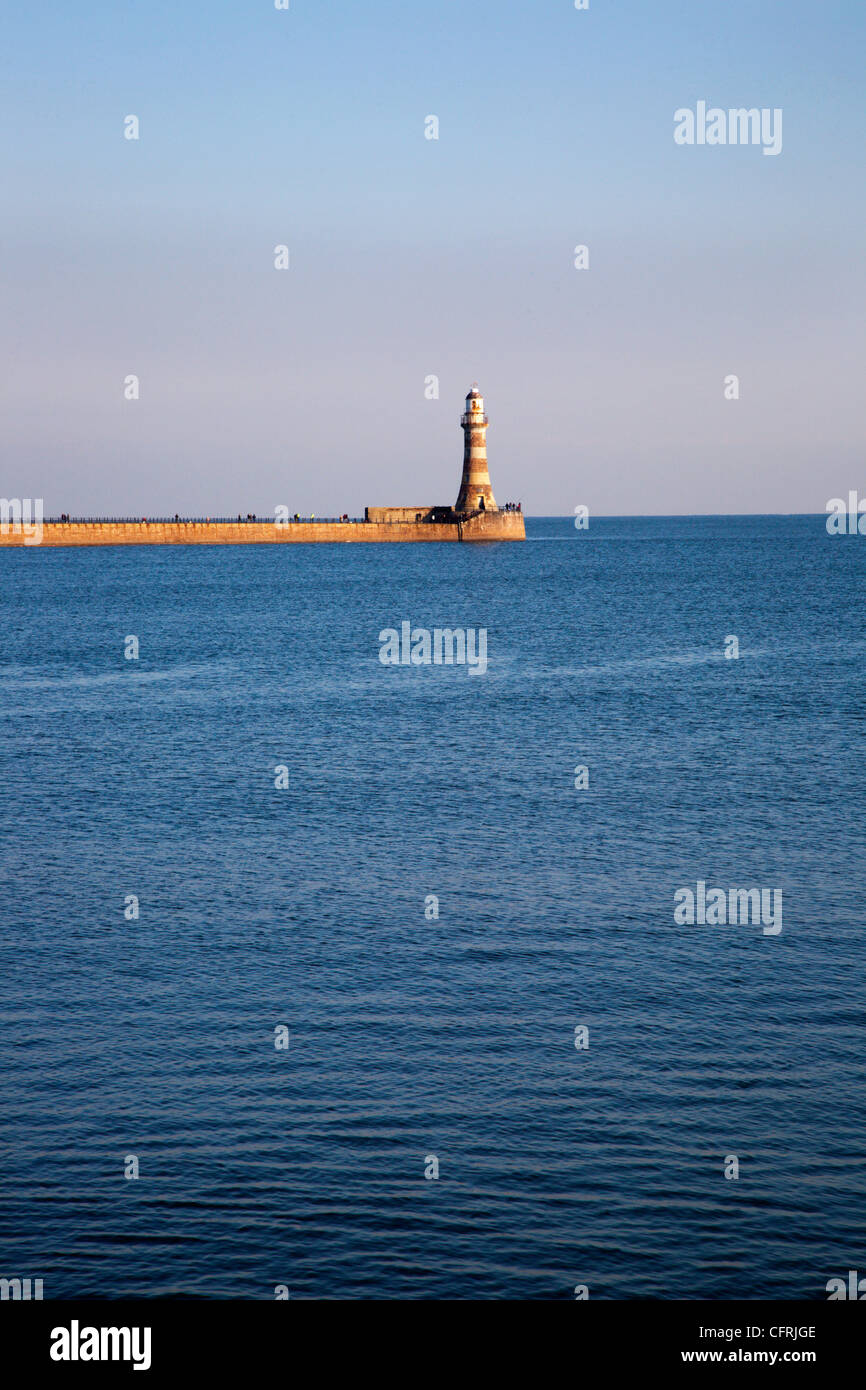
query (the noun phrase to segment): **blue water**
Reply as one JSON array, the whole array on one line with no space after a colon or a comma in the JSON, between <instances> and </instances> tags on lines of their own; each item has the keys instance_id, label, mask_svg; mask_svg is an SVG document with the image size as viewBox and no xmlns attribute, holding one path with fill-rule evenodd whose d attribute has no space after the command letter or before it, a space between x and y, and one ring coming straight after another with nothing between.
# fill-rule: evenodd
<instances>
[{"instance_id":1,"label":"blue water","mask_svg":"<svg viewBox=\"0 0 866 1390\"><path fill-rule=\"evenodd\" d=\"M0 798L3 812L0 1276L43 1277L47 1297L167 1296L272 1298L279 1283L295 1298L570 1298L580 1282L597 1298L824 1298L827 1279L866 1266L864 915L866 537L828 537L822 517L680 519L530 520L527 544L0 550ZM377 634L406 620L415 626L487 628L490 668L382 666ZM697 882L783 889L784 927L674 925L673 893ZM139 637L139 661L124 660L124 637ZM725 1155L739 1157L740 1178L725 1180ZM128 894L140 898L139 920L123 917ZM139 1180L124 1178L126 1155L139 1158ZM276 1026L289 1027L289 1050L274 1048ZM589 788L574 789L576 765L589 767ZM738 636L740 659L724 658L726 636ZM589 1026L589 1050L574 1047L577 1025ZM439 920L424 917L427 895L439 897ZM274 787L278 764L289 767L289 787ZM423 1177L434 1154L440 1179Z\"/></svg>"}]
</instances>

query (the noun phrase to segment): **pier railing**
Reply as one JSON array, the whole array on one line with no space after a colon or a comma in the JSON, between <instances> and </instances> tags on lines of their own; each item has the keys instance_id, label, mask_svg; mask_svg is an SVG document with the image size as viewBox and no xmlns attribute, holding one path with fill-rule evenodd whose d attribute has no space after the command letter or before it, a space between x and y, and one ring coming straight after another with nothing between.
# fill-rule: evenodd
<instances>
[{"instance_id":1,"label":"pier railing","mask_svg":"<svg viewBox=\"0 0 866 1390\"><path fill-rule=\"evenodd\" d=\"M186 524L195 525L205 524L262 525L285 526L291 524L345 524L349 522L365 522L363 517L316 517L291 516L285 520L277 519L271 516L227 516L192 517L176 515L172 516L74 516L64 514L60 516L42 518L43 524L64 525L119 524L142 525Z\"/></svg>"},{"instance_id":2,"label":"pier railing","mask_svg":"<svg viewBox=\"0 0 866 1390\"><path fill-rule=\"evenodd\" d=\"M176 515L172 516L75 516L64 514L41 518L42 525L203 525L211 524L243 526L252 525L269 525L279 528L289 525L389 524L394 525L418 525L414 520L368 523L366 517L318 517L291 516L284 521L268 516L193 517ZM498 512L521 511L521 504L509 503L498 507ZM470 516L477 513L465 512L459 516ZM491 510L488 515L496 515L496 511Z\"/></svg>"}]
</instances>

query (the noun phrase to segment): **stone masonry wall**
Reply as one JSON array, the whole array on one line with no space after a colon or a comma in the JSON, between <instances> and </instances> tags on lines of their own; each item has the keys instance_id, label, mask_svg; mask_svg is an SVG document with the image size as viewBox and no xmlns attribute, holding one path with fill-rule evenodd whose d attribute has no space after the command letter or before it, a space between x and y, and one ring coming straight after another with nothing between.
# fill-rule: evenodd
<instances>
[{"instance_id":1,"label":"stone masonry wall","mask_svg":"<svg viewBox=\"0 0 866 1390\"><path fill-rule=\"evenodd\" d=\"M355 542L445 542L475 540L525 540L524 518L520 513L504 512L470 517L466 522L449 524L402 522L383 523L363 522L321 522L277 524L273 521L257 523L211 522L135 522L43 523L41 546L87 546L143 544L216 544ZM25 535L8 527L6 534L0 533L0 546L24 546ZM31 544L28 549L39 548Z\"/></svg>"}]
</instances>

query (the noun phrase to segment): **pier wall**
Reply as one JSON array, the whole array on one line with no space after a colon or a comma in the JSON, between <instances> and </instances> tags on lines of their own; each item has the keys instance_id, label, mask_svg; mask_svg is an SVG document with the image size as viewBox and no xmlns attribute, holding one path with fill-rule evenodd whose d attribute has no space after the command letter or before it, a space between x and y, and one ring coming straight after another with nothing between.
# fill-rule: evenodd
<instances>
[{"instance_id":1,"label":"pier wall","mask_svg":"<svg viewBox=\"0 0 866 1390\"><path fill-rule=\"evenodd\" d=\"M28 540L24 530L11 525L0 528L0 547L21 546L31 549L48 546L236 544L278 544L291 543L513 541L525 539L524 517L520 512L502 512L471 516L464 521L447 523L387 522L293 522L278 524L273 521L251 522L43 522L41 541Z\"/></svg>"}]
</instances>

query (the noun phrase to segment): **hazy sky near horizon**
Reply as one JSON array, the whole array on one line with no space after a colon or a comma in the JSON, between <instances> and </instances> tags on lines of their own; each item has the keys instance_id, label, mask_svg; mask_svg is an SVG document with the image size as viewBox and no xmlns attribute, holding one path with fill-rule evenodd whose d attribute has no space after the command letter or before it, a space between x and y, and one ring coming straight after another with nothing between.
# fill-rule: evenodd
<instances>
[{"instance_id":1,"label":"hazy sky near horizon","mask_svg":"<svg viewBox=\"0 0 866 1390\"><path fill-rule=\"evenodd\" d=\"M293 0L287 12L267 0L50 0L8 9L3 19L0 163L4 209L0 264L3 496L43 497L47 514L269 514L279 503L306 514L362 513L365 504L453 503L460 482L463 396L476 378L487 398L491 479L499 502L520 498L529 514L568 514L581 502L598 514L823 511L827 498L865 489L863 383L866 4L859 0L591 0L588 12L565 0L438 0L431 2ZM783 151L674 144L674 110L717 105L783 109ZM290 270L274 269L275 245L289 245ZM740 377L740 400L724 399L726 375ZM140 400L123 399L128 374L140 377ZM124 139L124 117L139 117L140 140ZM589 270L574 269L575 245L589 246ZM424 399L427 376L439 377L439 400ZM439 118L439 140L425 139L427 116Z\"/></svg>"}]
</instances>

